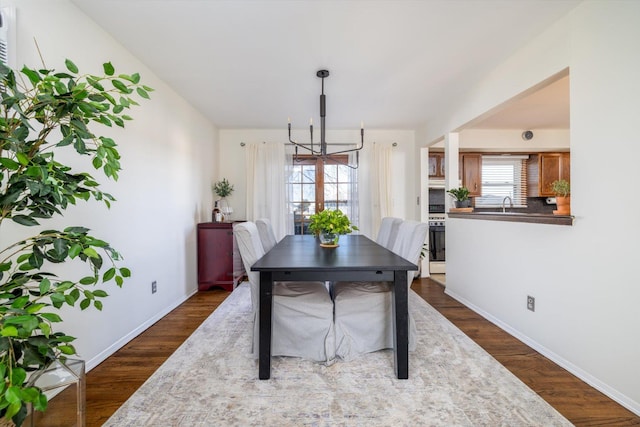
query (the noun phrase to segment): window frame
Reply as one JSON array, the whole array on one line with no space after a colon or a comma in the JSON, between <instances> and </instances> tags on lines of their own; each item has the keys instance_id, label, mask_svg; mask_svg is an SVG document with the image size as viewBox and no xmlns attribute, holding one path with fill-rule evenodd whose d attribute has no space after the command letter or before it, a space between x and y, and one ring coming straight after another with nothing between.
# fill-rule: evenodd
<instances>
[{"instance_id":1,"label":"window frame","mask_svg":"<svg viewBox=\"0 0 640 427\"><path fill-rule=\"evenodd\" d=\"M343 165L348 164L349 159L348 155L337 155L326 158L310 155L298 155L294 162L293 166L302 165L310 165L315 166L315 189L314 212L307 215L302 212L297 222L294 214L294 234L298 229L302 230L302 234L307 234L308 226L309 222L308 217L313 214L321 211L325 209L325 164L334 165ZM289 205L302 204L305 200L288 200ZM290 180L286 185L302 185L302 182L293 184ZM338 206L340 205L339 200L337 200ZM342 183L338 180L337 184Z\"/></svg>"},{"instance_id":2,"label":"window frame","mask_svg":"<svg viewBox=\"0 0 640 427\"><path fill-rule=\"evenodd\" d=\"M481 169L482 171L482 195L475 198L475 206L479 208L501 208L505 195L501 200L491 203L486 199L483 202L483 198L488 198L490 195L485 193L486 189L497 188L501 186L509 185L511 189L508 196L513 200L509 207L518 208L527 208L527 170L526 163L529 156L511 155L506 156L494 155L482 155ZM513 172L510 181L505 181L502 183L485 181L497 173L484 169L500 165L509 165L513 167Z\"/></svg>"}]
</instances>

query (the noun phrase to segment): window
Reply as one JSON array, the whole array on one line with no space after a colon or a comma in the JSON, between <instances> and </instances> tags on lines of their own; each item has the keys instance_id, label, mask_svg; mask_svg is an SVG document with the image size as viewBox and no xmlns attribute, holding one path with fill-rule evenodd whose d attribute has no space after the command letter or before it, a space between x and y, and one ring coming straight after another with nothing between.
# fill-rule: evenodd
<instances>
[{"instance_id":1,"label":"window","mask_svg":"<svg viewBox=\"0 0 640 427\"><path fill-rule=\"evenodd\" d=\"M294 217L294 234L309 234L308 227L309 217L315 213L327 209L339 209L344 213L355 223L357 216L355 210L354 184L356 175L353 170L344 164L348 162L348 156L335 156L335 160L331 159L324 160L311 156L298 156L298 160L294 162L288 179L289 191L289 202L288 213Z\"/></svg>"},{"instance_id":2,"label":"window","mask_svg":"<svg viewBox=\"0 0 640 427\"><path fill-rule=\"evenodd\" d=\"M482 196L475 199L475 207L502 207L503 201L507 196L511 198L514 207L527 207L526 169L526 156L490 156L482 155Z\"/></svg>"}]
</instances>

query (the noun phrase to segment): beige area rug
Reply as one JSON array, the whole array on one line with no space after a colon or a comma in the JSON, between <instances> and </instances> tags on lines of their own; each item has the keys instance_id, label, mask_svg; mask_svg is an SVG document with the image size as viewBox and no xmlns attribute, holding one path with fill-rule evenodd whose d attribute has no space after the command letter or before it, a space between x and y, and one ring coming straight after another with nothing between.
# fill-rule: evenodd
<instances>
[{"instance_id":1,"label":"beige area rug","mask_svg":"<svg viewBox=\"0 0 640 427\"><path fill-rule=\"evenodd\" d=\"M243 283L223 303L108 421L105 426L432 426L563 426L571 424L542 399L411 290L409 304L418 326L418 349L410 354L410 379L398 380L394 375L392 351L379 351L350 362L338 362L329 367L294 358L273 357L271 380L259 381L257 363L250 355L251 307L248 283Z\"/></svg>"}]
</instances>

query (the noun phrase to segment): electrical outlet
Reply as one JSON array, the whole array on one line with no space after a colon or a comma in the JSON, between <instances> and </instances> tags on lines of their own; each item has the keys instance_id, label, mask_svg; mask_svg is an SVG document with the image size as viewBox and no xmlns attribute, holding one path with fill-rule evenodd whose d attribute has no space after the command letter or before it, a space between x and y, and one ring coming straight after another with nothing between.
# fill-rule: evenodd
<instances>
[{"instance_id":1,"label":"electrical outlet","mask_svg":"<svg viewBox=\"0 0 640 427\"><path fill-rule=\"evenodd\" d=\"M535 298L531 296L527 296L527 309L531 311L535 311Z\"/></svg>"},{"instance_id":2,"label":"electrical outlet","mask_svg":"<svg viewBox=\"0 0 640 427\"><path fill-rule=\"evenodd\" d=\"M151 286L151 290L152 294L156 293L157 291L157 283L156 281L152 281Z\"/></svg>"}]
</instances>

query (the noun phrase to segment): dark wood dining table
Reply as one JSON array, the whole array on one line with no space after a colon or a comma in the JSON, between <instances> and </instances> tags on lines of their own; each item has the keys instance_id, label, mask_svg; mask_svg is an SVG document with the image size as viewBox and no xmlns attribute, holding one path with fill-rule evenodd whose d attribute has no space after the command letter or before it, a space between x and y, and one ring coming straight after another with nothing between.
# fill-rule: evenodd
<instances>
[{"instance_id":1,"label":"dark wood dining table","mask_svg":"<svg viewBox=\"0 0 640 427\"><path fill-rule=\"evenodd\" d=\"M397 379L408 379L408 354L409 332L407 272L419 269L416 265L399 256L363 235L345 235L340 237L339 246L335 248L322 248L315 237L310 235L288 235L253 265L250 270L260 272L259 331L259 379L269 379L271 370L272 300L273 283L280 281L328 281L332 282L367 281L377 282L386 281L393 283L394 362Z\"/></svg>"}]
</instances>

